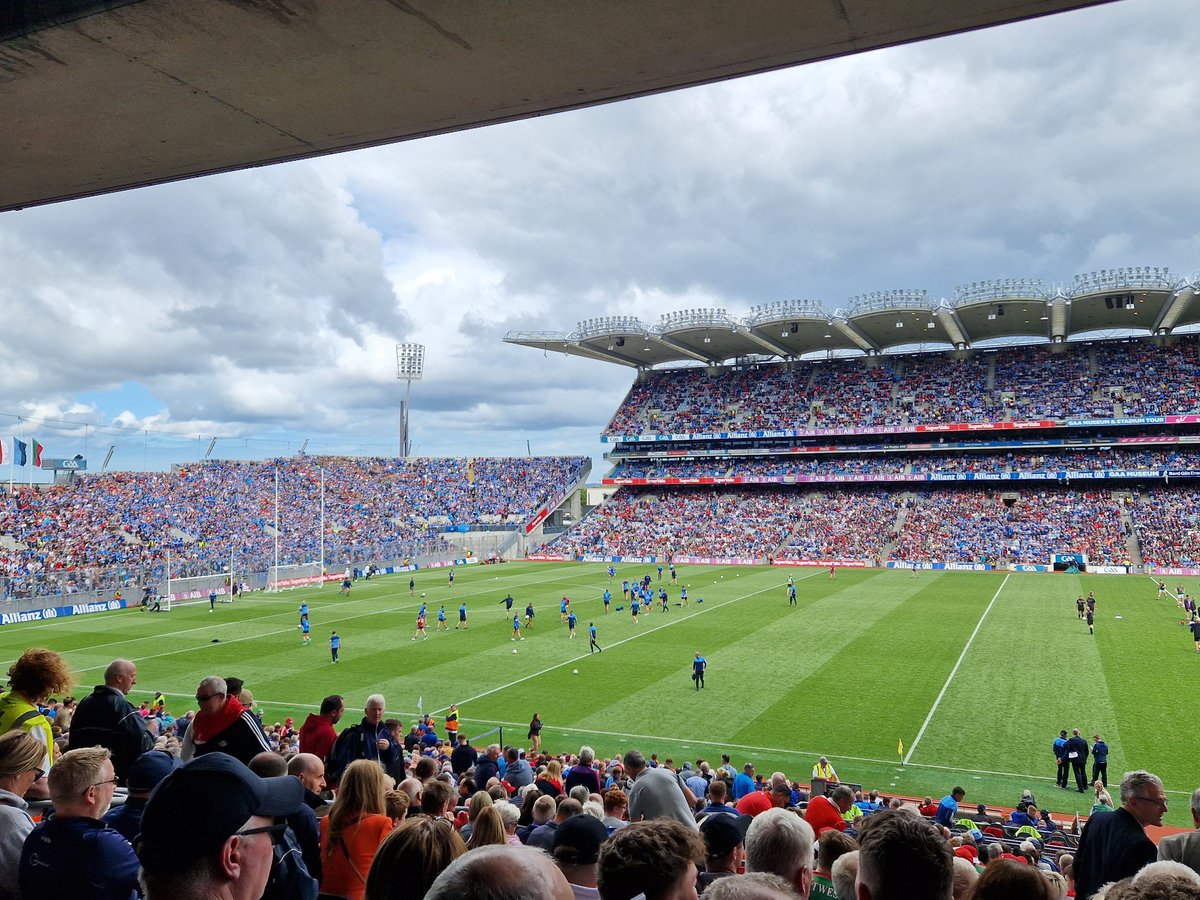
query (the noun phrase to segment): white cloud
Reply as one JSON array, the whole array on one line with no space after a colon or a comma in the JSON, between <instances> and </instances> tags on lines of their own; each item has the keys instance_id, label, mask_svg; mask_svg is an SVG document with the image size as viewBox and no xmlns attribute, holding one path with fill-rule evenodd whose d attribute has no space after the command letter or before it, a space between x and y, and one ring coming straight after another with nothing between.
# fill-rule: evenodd
<instances>
[{"instance_id":1,"label":"white cloud","mask_svg":"<svg viewBox=\"0 0 1200 900\"><path fill-rule=\"evenodd\" d=\"M833 308L860 291L914 286L945 297L962 281L1013 275L1068 281L1075 272L1126 265L1168 265L1181 275L1200 268L1200 230L1193 223L1200 192L1200 75L1189 65L1195 8L1191 0L1139 0L621 103L366 151L7 214L0 218L0 298L13 323L0 331L0 412L111 422L125 409L132 429L187 432L179 452L192 455L199 434L241 435L246 452L275 452L309 435L324 448L386 452L395 442L397 407L404 388L395 379L393 344L408 339L427 344L426 376L413 390L413 431L421 453L468 453L589 450L632 379L631 371L504 345L506 330L569 330L585 316L628 313L653 322L661 312L694 306L722 306L737 316L753 303L810 296ZM117 399L130 383L142 392L132 408Z\"/></svg>"}]
</instances>

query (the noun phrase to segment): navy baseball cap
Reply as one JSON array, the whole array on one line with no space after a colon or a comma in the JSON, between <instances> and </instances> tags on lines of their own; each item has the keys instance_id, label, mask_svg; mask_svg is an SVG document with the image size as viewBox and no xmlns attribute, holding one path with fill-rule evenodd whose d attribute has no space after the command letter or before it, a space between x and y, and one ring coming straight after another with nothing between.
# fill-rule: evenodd
<instances>
[{"instance_id":1,"label":"navy baseball cap","mask_svg":"<svg viewBox=\"0 0 1200 900\"><path fill-rule=\"evenodd\" d=\"M747 814L735 815L724 813L714 813L709 815L700 823L699 830L704 840L708 857L719 858L726 856L744 841L747 830L753 817Z\"/></svg>"},{"instance_id":2,"label":"navy baseball cap","mask_svg":"<svg viewBox=\"0 0 1200 900\"><path fill-rule=\"evenodd\" d=\"M230 837L243 828L252 815L278 819L297 811L303 802L303 789L299 779L289 775L261 779L236 759L224 753L212 752L192 760L169 774L153 791L144 810L141 833L134 845L144 870L153 874L177 871L214 852Z\"/></svg>"},{"instance_id":3,"label":"navy baseball cap","mask_svg":"<svg viewBox=\"0 0 1200 900\"><path fill-rule=\"evenodd\" d=\"M181 766L180 760L169 752L158 750L150 750L142 754L130 764L127 773L127 786L130 793L149 793L168 775Z\"/></svg>"},{"instance_id":4,"label":"navy baseball cap","mask_svg":"<svg viewBox=\"0 0 1200 900\"><path fill-rule=\"evenodd\" d=\"M588 814L578 814L568 818L556 828L553 840L553 856L562 863L586 865L597 862L600 845L608 838L608 830L600 820Z\"/></svg>"}]
</instances>

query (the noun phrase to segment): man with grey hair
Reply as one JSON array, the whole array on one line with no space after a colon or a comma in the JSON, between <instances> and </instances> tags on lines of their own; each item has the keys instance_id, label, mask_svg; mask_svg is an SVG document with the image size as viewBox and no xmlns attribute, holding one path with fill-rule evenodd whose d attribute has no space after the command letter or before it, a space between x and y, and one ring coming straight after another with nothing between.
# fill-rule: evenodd
<instances>
[{"instance_id":1,"label":"man with grey hair","mask_svg":"<svg viewBox=\"0 0 1200 900\"><path fill-rule=\"evenodd\" d=\"M94 687L93 692L79 701L68 731L68 749L96 746L102 746L110 750L117 778L124 784L129 766L143 753L153 748L155 738L150 734L145 720L127 699L127 695L137 682L136 664L126 659L118 659L111 662L104 672L104 683Z\"/></svg>"},{"instance_id":2,"label":"man with grey hair","mask_svg":"<svg viewBox=\"0 0 1200 900\"><path fill-rule=\"evenodd\" d=\"M721 879L706 890L703 895L708 900L798 900L801 895L795 892L785 879L769 873L751 873L737 877Z\"/></svg>"},{"instance_id":3,"label":"man with grey hair","mask_svg":"<svg viewBox=\"0 0 1200 900\"><path fill-rule=\"evenodd\" d=\"M483 756L477 759L473 775L477 790L486 790L491 777L499 778L499 767L498 762L501 752L501 748L499 744L494 743L487 746Z\"/></svg>"},{"instance_id":4,"label":"man with grey hair","mask_svg":"<svg viewBox=\"0 0 1200 900\"><path fill-rule=\"evenodd\" d=\"M693 811L695 796L678 775L662 767L652 768L648 766L642 753L636 750L629 750L624 757L625 769L633 783L628 793L630 822L642 819L667 818L677 821L694 830L698 828Z\"/></svg>"},{"instance_id":5,"label":"man with grey hair","mask_svg":"<svg viewBox=\"0 0 1200 900\"><path fill-rule=\"evenodd\" d=\"M581 785L587 788L588 793L601 793L601 786L598 775L593 766L595 755L593 748L585 745L580 748L578 756L578 763L568 771L564 780L564 792L569 793L573 787Z\"/></svg>"},{"instance_id":6,"label":"man with grey hair","mask_svg":"<svg viewBox=\"0 0 1200 900\"><path fill-rule=\"evenodd\" d=\"M1121 807L1111 812L1099 812L1092 815L1083 830L1075 856L1073 868L1077 897L1082 900L1092 897L1102 885L1132 876L1157 858L1157 849L1145 832L1146 826L1160 826L1168 805L1161 779L1149 772L1138 770L1125 774L1120 786Z\"/></svg>"},{"instance_id":7,"label":"man with grey hair","mask_svg":"<svg viewBox=\"0 0 1200 900\"><path fill-rule=\"evenodd\" d=\"M225 679L215 676L208 676L201 680L196 692L197 712L186 732L181 750L181 759L187 761L211 752L223 752L246 764L258 753L272 749L258 721L252 712L241 704L236 696L230 696Z\"/></svg>"},{"instance_id":8,"label":"man with grey hair","mask_svg":"<svg viewBox=\"0 0 1200 900\"><path fill-rule=\"evenodd\" d=\"M1190 808L1195 830L1165 837L1160 840L1158 847L1158 860L1180 862L1200 873L1200 787L1191 795Z\"/></svg>"},{"instance_id":9,"label":"man with grey hair","mask_svg":"<svg viewBox=\"0 0 1200 900\"><path fill-rule=\"evenodd\" d=\"M352 762L359 759L367 759L377 761L386 771L396 765L400 757L401 747L393 733L384 722L385 698L380 694L372 694L367 698L364 710L364 716L360 723L348 727L340 733L329 755L326 771L327 779L339 780L346 767Z\"/></svg>"},{"instance_id":10,"label":"man with grey hair","mask_svg":"<svg viewBox=\"0 0 1200 900\"><path fill-rule=\"evenodd\" d=\"M766 872L775 874L787 881L801 897L807 898L811 888L814 864L814 832L810 825L793 812L774 807L759 814L750 824L745 839L747 872Z\"/></svg>"},{"instance_id":11,"label":"man with grey hair","mask_svg":"<svg viewBox=\"0 0 1200 900\"><path fill-rule=\"evenodd\" d=\"M426 900L541 900L573 900L573 893L566 878L545 852L533 848L504 845L490 845L471 850L451 863L436 879L425 896Z\"/></svg>"},{"instance_id":12,"label":"man with grey hair","mask_svg":"<svg viewBox=\"0 0 1200 900\"><path fill-rule=\"evenodd\" d=\"M856 900L856 884L858 871L859 851L855 850L842 855L836 860L831 869L831 879L837 900Z\"/></svg>"},{"instance_id":13,"label":"man with grey hair","mask_svg":"<svg viewBox=\"0 0 1200 900\"><path fill-rule=\"evenodd\" d=\"M856 896L859 900L951 900L953 878L953 854L940 829L921 816L901 810L878 812L864 821L860 839Z\"/></svg>"}]
</instances>

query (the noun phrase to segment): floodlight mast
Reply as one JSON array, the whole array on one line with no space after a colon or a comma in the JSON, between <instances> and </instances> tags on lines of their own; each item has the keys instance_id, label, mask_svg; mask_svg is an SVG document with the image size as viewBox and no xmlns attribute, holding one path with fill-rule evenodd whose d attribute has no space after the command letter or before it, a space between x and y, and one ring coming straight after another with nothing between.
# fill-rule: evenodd
<instances>
[{"instance_id":1,"label":"floodlight mast","mask_svg":"<svg viewBox=\"0 0 1200 900\"><path fill-rule=\"evenodd\" d=\"M396 345L397 379L406 382L405 398L400 407L400 431L399 452L400 458L407 458L411 447L409 436L409 414L412 382L421 380L423 373L425 346L418 343L401 343Z\"/></svg>"}]
</instances>

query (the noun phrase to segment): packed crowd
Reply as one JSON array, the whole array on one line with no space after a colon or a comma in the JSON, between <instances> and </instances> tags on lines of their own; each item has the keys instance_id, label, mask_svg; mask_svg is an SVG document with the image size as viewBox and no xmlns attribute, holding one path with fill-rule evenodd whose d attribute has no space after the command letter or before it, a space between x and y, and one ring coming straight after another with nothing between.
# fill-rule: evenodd
<instances>
[{"instance_id":1,"label":"packed crowd","mask_svg":"<svg viewBox=\"0 0 1200 900\"><path fill-rule=\"evenodd\" d=\"M620 459L609 478L679 478L700 477L739 478L805 476L821 478L849 475L894 475L940 473L983 473L1101 471L1119 469L1139 469L1200 471L1200 445L1186 444L1164 449L1123 448L1110 446L1094 449L1066 451L996 452L880 453L856 456L793 454L770 457L719 457L668 459Z\"/></svg>"},{"instance_id":2,"label":"packed crowd","mask_svg":"<svg viewBox=\"0 0 1200 900\"><path fill-rule=\"evenodd\" d=\"M1011 347L958 360L938 354L768 364L713 370L697 367L652 372L635 383L607 427L606 434L664 434L954 423L1192 413L1200 410L1193 386L1200 377L1200 355L1196 338L1188 336L1165 348L1139 342L1059 347L1055 353L1043 346Z\"/></svg>"},{"instance_id":3,"label":"packed crowd","mask_svg":"<svg viewBox=\"0 0 1200 900\"><path fill-rule=\"evenodd\" d=\"M168 473L123 472L80 477L74 484L0 494L0 573L6 597L66 593L165 580L165 551L171 551L174 577L226 571L231 561L239 572L260 572L274 564L277 472L280 564L295 564L320 559L323 522L325 558L338 565L370 559L405 558L448 524L524 522L548 502L558 501L585 470L588 461L582 457L445 459L325 458L303 457L262 462L203 462Z\"/></svg>"},{"instance_id":4,"label":"packed crowd","mask_svg":"<svg viewBox=\"0 0 1200 900\"><path fill-rule=\"evenodd\" d=\"M780 546L801 518L806 497L796 493L782 493L764 487L725 491L629 491L622 489L550 546L553 552L574 555L686 555L732 557L756 557L766 555L772 548Z\"/></svg>"},{"instance_id":5,"label":"packed crowd","mask_svg":"<svg viewBox=\"0 0 1200 900\"><path fill-rule=\"evenodd\" d=\"M1138 494L1130 508L1135 533L1139 541L1144 562L1160 566L1200 567L1200 491L1194 487L1151 488Z\"/></svg>"},{"instance_id":6,"label":"packed crowd","mask_svg":"<svg viewBox=\"0 0 1200 900\"><path fill-rule=\"evenodd\" d=\"M0 707L0 897L176 898L199 897L373 900L573 900L633 900L838 898L842 900L1060 900L1200 898L1198 831L1152 842L1145 829L1161 824L1168 803L1161 779L1145 770L1125 774L1115 805L1102 778L1088 822L1055 820L1026 790L1013 811L965 805L966 790L956 785L941 799L908 800L843 784L826 756L815 761L808 786L778 771L765 778L749 760L735 767L729 756L676 763L632 749L607 758L585 745L568 754L542 749L542 719L535 713L523 743L473 747L452 705L440 726L426 714L407 733L401 720L385 718L386 698L368 696L361 720L337 730L347 712L345 698L331 694L297 730L291 721L274 726L280 745L273 747L241 680L207 675L197 684L196 711L169 723L160 696L139 711L127 699L138 674L132 661L115 659L94 691L69 708L52 703L51 695L71 687L66 663L53 650L31 649L13 664ZM1083 740L1054 741L1060 771L1083 768L1070 742ZM35 823L29 802L45 799L53 806ZM1200 828L1199 789L1192 796L1193 817ZM125 803L112 806L119 786Z\"/></svg>"},{"instance_id":7,"label":"packed crowd","mask_svg":"<svg viewBox=\"0 0 1200 900\"><path fill-rule=\"evenodd\" d=\"M623 488L549 548L565 555L659 556L682 555L754 558L844 559L877 563L888 551L893 558L920 562L1025 563L1045 564L1053 553L1085 553L1092 564L1123 565L1130 563L1122 503L1107 491L1082 491L1039 484L1035 490L1022 487L1017 498L1006 501L1000 494L983 488L904 491L840 486L836 492L768 486L731 489L697 487L644 489ZM1187 556L1193 549L1189 533L1200 505L1195 490L1171 488L1151 493L1158 500L1131 507L1132 514L1159 512L1143 529L1150 534L1157 529Z\"/></svg>"},{"instance_id":8,"label":"packed crowd","mask_svg":"<svg viewBox=\"0 0 1200 900\"><path fill-rule=\"evenodd\" d=\"M994 564L1001 561L1046 564L1054 552L1086 553L1092 564L1121 565L1130 562L1119 502L1107 492L1085 492L1066 489L1044 488L1036 491L1022 490L1018 499L1009 502L990 490L918 491L908 508L892 556L913 562L948 560Z\"/></svg>"}]
</instances>

